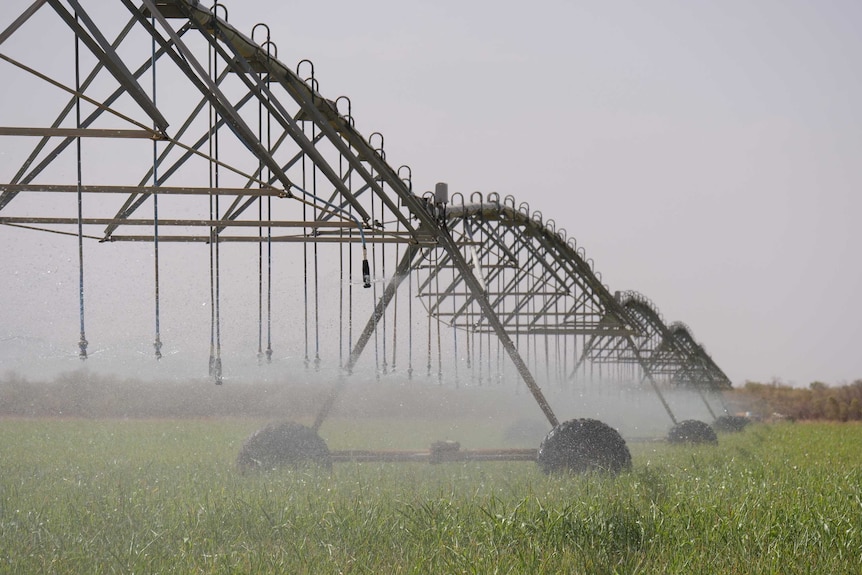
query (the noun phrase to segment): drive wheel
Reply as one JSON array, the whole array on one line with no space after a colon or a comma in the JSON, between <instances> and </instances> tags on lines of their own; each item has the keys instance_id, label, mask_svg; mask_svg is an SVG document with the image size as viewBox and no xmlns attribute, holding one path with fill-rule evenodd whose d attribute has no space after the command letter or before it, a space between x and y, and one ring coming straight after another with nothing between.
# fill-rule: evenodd
<instances>
[{"instance_id":1,"label":"drive wheel","mask_svg":"<svg viewBox=\"0 0 862 575\"><path fill-rule=\"evenodd\" d=\"M624 440L616 430L600 421L592 419L573 419L560 424L550 431L539 447L537 462L544 473L566 472L579 473L598 471L616 474L631 468L631 456Z\"/></svg>"}]
</instances>

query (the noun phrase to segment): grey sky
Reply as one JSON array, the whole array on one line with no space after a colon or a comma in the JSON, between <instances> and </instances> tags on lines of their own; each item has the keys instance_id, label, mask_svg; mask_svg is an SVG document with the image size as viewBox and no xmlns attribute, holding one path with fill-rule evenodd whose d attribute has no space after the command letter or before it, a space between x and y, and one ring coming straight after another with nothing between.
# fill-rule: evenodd
<instances>
[{"instance_id":1,"label":"grey sky","mask_svg":"<svg viewBox=\"0 0 862 575\"><path fill-rule=\"evenodd\" d=\"M583 246L612 290L634 289L653 299L668 321L683 320L735 383L776 377L803 386L816 379L836 384L862 378L862 271L858 262L862 238L857 224L862 210L862 5L857 2L749 1L695 2L650 1L513 3L446 1L290 2L246 0L226 3L232 25L249 33L255 22L268 22L282 62L312 59L321 92L328 97L349 96L360 133L382 132L389 163L411 165L416 188L431 189L435 181L447 181L452 191L510 194L553 219ZM19 308L0 310L0 339L26 331ZM44 274L37 266L15 258L18 273ZM14 1L0 20L2 26L28 2ZM76 310L71 308L67 332L74 352ZM0 258L13 258L6 232ZM29 235L25 251L42 240ZM6 290L25 284L6 282Z\"/></svg>"}]
</instances>

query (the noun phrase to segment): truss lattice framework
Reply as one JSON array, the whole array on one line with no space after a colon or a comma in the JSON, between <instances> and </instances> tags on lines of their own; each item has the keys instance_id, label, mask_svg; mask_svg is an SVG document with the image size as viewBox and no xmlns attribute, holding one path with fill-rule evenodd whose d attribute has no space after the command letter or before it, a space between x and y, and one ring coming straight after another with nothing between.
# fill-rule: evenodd
<instances>
[{"instance_id":1,"label":"truss lattice framework","mask_svg":"<svg viewBox=\"0 0 862 575\"><path fill-rule=\"evenodd\" d=\"M371 277L392 277L374 301L366 327L357 338L338 336L339 347L348 349L340 366L350 372L370 341L386 340L386 327L405 323L393 303L404 279L410 276L410 295L439 323L463 333L459 344L491 354L490 335L509 358L552 424L557 421L531 373L541 366L561 380L587 371L587 364L620 366L621 372L666 375L678 383L723 383L728 380L685 328L667 329L656 310L637 299L613 297L583 250L552 222L510 197L454 194L451 202L413 192L410 168L393 168L387 161L380 133L366 138L356 130L349 98L327 99L321 95L313 64L305 59L293 69L281 62L266 24L257 24L248 37L230 25L221 5L210 11L193 0L122 0L109 4L76 0L37 0L0 32L0 58L5 81L20 93L0 110L0 150L4 155L0 184L0 224L107 242L152 242L156 247L156 352L158 358L158 244L176 242L207 243L218 279L219 245L238 241L262 245L301 244L307 260L312 245L315 277L331 274L353 278L354 260L363 262L362 277L367 288ZM29 40L47 29L69 31L51 38L52 51L34 51ZM80 353L86 356L82 300ZM315 325L324 324L325 309L314 309ZM392 348L398 339L392 328Z\"/></svg>"},{"instance_id":2,"label":"truss lattice framework","mask_svg":"<svg viewBox=\"0 0 862 575\"><path fill-rule=\"evenodd\" d=\"M43 79L60 110L51 123L27 127L5 125L0 135L38 142L0 194L4 225L104 228L93 236L105 241L141 241L155 238L135 231L153 226L153 216L135 218L162 196L164 214L171 208L182 216L161 218L159 241L209 241L215 233L219 242L256 241L260 226L277 229L270 241L303 241L312 227L317 242L359 241L364 234L369 242L404 241L435 243L434 235L420 226L431 223L404 181L384 162L382 148L375 148L354 129L347 98L332 102L318 94L312 64L297 66L311 74L305 79L275 59L275 45L269 39L259 45L195 2L144 2L140 8L121 0L131 18L108 39L111 22L99 23L77 1L38 2L2 34L4 44L38 15L51 9L74 33L81 54L70 67L75 78L52 78L26 62L32 53L25 44L19 57L13 48L2 55L11 68ZM99 215L85 218L14 215L13 199L23 192L101 193ZM62 160L82 163L82 173L77 183L56 183L55 173ZM111 147L123 154L123 163L112 170L90 159ZM269 214L263 222L254 209L262 197L267 199ZM7 110L5 117L28 117L23 111ZM222 202L215 213L209 205L221 198ZM337 110L339 106L349 108L346 116ZM31 105L21 98L21 108Z\"/></svg>"},{"instance_id":3,"label":"truss lattice framework","mask_svg":"<svg viewBox=\"0 0 862 575\"><path fill-rule=\"evenodd\" d=\"M638 292L628 291L618 296L627 317L637 328L629 339L611 338L601 335L592 338L585 350L585 354L592 362L636 363L642 366L646 376L663 379L672 384L715 390L730 386L730 381L712 360L701 345L695 341L689 328L680 322L667 325L661 313L652 301Z\"/></svg>"},{"instance_id":4,"label":"truss lattice framework","mask_svg":"<svg viewBox=\"0 0 862 575\"><path fill-rule=\"evenodd\" d=\"M674 322L668 327L671 335L678 345L687 352L692 359L684 368L674 375L674 382L680 384L692 384L710 389L728 389L732 386L730 380L714 361L701 344L696 341L690 328L682 322Z\"/></svg>"}]
</instances>

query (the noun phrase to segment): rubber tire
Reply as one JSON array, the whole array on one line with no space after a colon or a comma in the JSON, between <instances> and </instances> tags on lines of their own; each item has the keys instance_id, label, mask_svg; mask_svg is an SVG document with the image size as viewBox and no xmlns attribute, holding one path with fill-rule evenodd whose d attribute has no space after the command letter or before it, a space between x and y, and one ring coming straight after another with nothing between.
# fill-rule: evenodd
<instances>
[{"instance_id":1,"label":"rubber tire","mask_svg":"<svg viewBox=\"0 0 862 575\"><path fill-rule=\"evenodd\" d=\"M717 444L718 440L716 433L710 425L704 422L696 420L685 420L672 427L668 434L667 439L669 443L676 444L702 444L704 443Z\"/></svg>"},{"instance_id":2,"label":"rubber tire","mask_svg":"<svg viewBox=\"0 0 862 575\"><path fill-rule=\"evenodd\" d=\"M581 473L596 471L609 473L614 475L631 469L631 455L624 439L615 429L595 419L580 418L563 422L553 428L541 443L537 456L537 462L542 471L547 474L560 472Z\"/></svg>"},{"instance_id":3,"label":"rubber tire","mask_svg":"<svg viewBox=\"0 0 862 575\"><path fill-rule=\"evenodd\" d=\"M311 463L316 464L328 470L332 465L329 449L325 442L313 429L294 422L282 422L270 424L253 433L244 443L237 458L237 466L241 471L260 470L270 470L276 468Z\"/></svg>"}]
</instances>

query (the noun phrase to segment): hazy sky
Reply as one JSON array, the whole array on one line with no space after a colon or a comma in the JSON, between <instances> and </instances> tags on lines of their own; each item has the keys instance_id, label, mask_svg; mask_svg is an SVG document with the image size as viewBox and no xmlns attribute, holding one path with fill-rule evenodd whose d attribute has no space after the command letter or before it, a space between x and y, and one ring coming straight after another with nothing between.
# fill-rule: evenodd
<instances>
[{"instance_id":1,"label":"hazy sky","mask_svg":"<svg viewBox=\"0 0 862 575\"><path fill-rule=\"evenodd\" d=\"M231 24L248 33L256 22L268 22L281 61L292 65L305 57L313 60L321 93L330 98L349 95L357 129L366 136L377 130L384 135L387 160L393 165L409 164L419 190L445 180L453 191L509 194L551 217L583 246L612 290L637 290L653 300L668 321L684 320L735 384L776 377L801 386L817 379L836 384L862 378L862 233L859 229L862 197L862 4L855 1L649 1L504 3L452 1L285 2L270 0L226 1ZM0 340L19 334L21 313L8 306L0 312ZM0 21L2 27L28 3L15 0ZM0 259L19 252L6 241Z\"/></svg>"}]
</instances>

